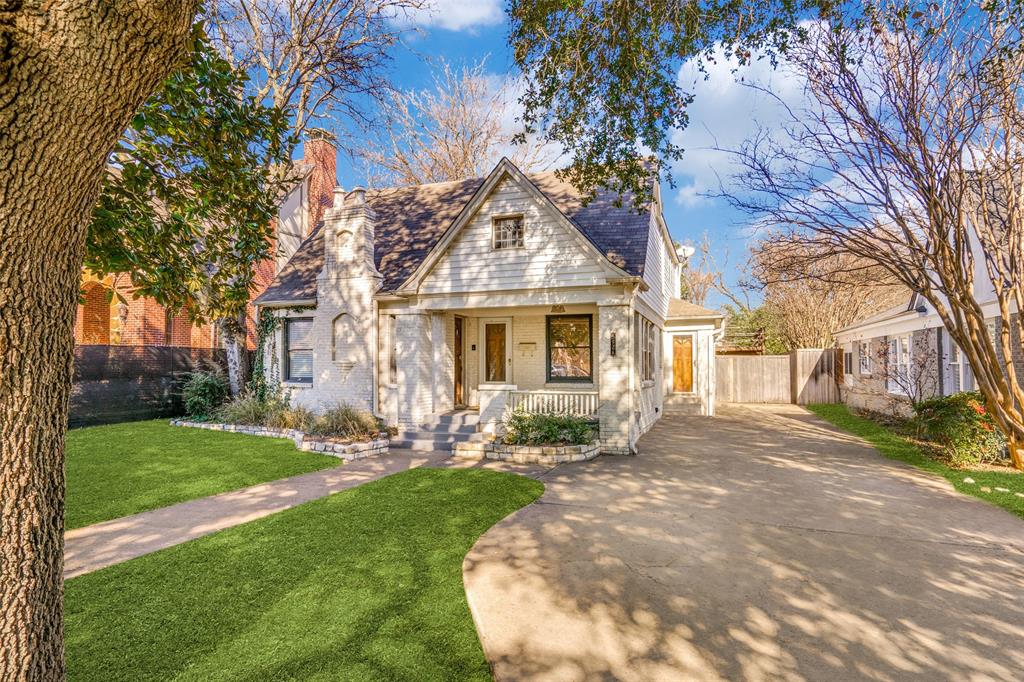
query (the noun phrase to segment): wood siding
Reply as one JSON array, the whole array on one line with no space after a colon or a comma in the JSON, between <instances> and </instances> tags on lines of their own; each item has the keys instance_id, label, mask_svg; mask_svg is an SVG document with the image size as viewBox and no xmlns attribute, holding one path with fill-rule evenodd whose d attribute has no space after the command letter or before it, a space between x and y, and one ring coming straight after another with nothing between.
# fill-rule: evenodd
<instances>
[{"instance_id":1,"label":"wood siding","mask_svg":"<svg viewBox=\"0 0 1024 682\"><path fill-rule=\"evenodd\" d=\"M667 244L661 230L652 215L647 245L647 253L643 276L644 281L650 286L648 290L640 292L639 297L662 317L667 316L669 299L679 294L679 282L673 283L675 269L670 251L671 245Z\"/></svg>"},{"instance_id":2,"label":"wood siding","mask_svg":"<svg viewBox=\"0 0 1024 682\"><path fill-rule=\"evenodd\" d=\"M546 208L542 206L515 181L507 178L499 184L474 217L462 230L423 282L420 289L421 293L453 293L597 285L606 283L606 271L595 256ZM524 215L525 235L525 248L496 250L492 248L492 216L519 214Z\"/></svg>"}]
</instances>

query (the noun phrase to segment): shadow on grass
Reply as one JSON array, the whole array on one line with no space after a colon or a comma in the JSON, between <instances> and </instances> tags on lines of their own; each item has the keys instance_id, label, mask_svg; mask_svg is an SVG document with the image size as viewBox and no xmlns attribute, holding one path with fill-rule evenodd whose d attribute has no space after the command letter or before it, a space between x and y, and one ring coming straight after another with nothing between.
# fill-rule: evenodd
<instances>
[{"instance_id":1,"label":"shadow on grass","mask_svg":"<svg viewBox=\"0 0 1024 682\"><path fill-rule=\"evenodd\" d=\"M484 470L417 469L405 472L250 523L71 580L66 585L66 647L70 680L247 679L491 679L466 602L461 573L462 560L477 538L499 519L540 497L544 485L520 476Z\"/></svg>"},{"instance_id":2,"label":"shadow on grass","mask_svg":"<svg viewBox=\"0 0 1024 682\"><path fill-rule=\"evenodd\" d=\"M915 444L874 421L852 414L844 404L820 404L807 406L810 411L832 424L869 442L886 457L902 461L945 478L959 492L979 498L1024 518L1024 498L1015 493L1024 494L1024 475L1011 470L1004 471L960 469L953 468L924 454Z\"/></svg>"}]
</instances>

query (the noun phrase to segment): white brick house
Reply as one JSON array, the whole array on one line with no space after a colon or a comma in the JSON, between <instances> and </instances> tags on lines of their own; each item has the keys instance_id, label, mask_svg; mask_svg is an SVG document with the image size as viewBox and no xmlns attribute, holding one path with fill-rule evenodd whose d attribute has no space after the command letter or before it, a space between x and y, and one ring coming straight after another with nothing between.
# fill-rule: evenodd
<instances>
[{"instance_id":1,"label":"white brick house","mask_svg":"<svg viewBox=\"0 0 1024 682\"><path fill-rule=\"evenodd\" d=\"M550 173L527 175L503 159L486 178L375 191L334 189L333 204L293 253L283 253L281 271L255 304L284 318L276 337L264 350L266 370L287 389L293 403L316 409L339 401L369 409L410 435L442 420L494 431L508 409L569 411L598 419L603 452L634 453L637 438L671 406L709 415L714 411L714 337L722 328L722 315L677 300L680 264L663 217L659 193L643 212L613 206L613 195L600 194L586 207L573 187ZM281 222L298 222L283 214Z\"/></svg>"}]
</instances>

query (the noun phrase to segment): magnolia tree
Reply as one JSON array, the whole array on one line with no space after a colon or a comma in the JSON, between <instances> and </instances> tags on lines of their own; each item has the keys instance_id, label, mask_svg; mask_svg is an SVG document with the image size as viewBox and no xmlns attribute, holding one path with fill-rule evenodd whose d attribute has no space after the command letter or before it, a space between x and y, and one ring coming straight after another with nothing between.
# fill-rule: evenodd
<instances>
[{"instance_id":1,"label":"magnolia tree","mask_svg":"<svg viewBox=\"0 0 1024 682\"><path fill-rule=\"evenodd\" d=\"M734 153L740 169L728 197L734 204L781 230L780 242L812 247L813 259L823 253L848 254L881 267L932 303L954 342L963 350L995 421L1008 437L1013 465L1024 469L1024 385L1013 364L1001 360L1013 357L1013 341L1021 338L1022 318L1015 312L1024 308L1024 162L1024 47L1020 28L1024 23L1024 4L995 2L982 7L966 0L949 0L916 8L898 1L869 4L863 21L834 23L811 32L787 50L785 67L806 82L806 104L793 110L781 134L759 134ZM995 339L986 333L986 314L977 294L990 290L1003 323Z\"/></svg>"}]
</instances>

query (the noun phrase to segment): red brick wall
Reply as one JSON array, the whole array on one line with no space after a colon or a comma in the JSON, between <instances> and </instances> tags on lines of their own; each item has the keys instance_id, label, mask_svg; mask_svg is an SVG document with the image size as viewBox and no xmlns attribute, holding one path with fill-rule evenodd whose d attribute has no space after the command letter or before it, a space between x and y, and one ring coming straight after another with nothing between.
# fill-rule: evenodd
<instances>
[{"instance_id":1,"label":"red brick wall","mask_svg":"<svg viewBox=\"0 0 1024 682\"><path fill-rule=\"evenodd\" d=\"M330 141L322 139L309 139L304 144L304 163L312 166L309 176L309 192L310 230L322 219L324 211L333 205L333 192L337 184L336 164L337 150Z\"/></svg>"}]
</instances>

